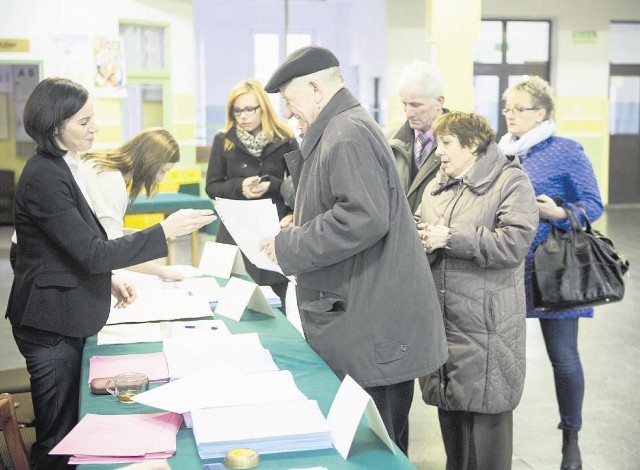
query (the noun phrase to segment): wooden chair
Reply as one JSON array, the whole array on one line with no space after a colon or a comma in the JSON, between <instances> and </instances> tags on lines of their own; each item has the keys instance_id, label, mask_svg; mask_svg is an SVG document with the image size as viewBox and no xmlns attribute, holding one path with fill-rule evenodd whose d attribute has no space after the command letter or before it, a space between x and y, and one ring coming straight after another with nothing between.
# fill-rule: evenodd
<instances>
[{"instance_id":1,"label":"wooden chair","mask_svg":"<svg viewBox=\"0 0 640 470\"><path fill-rule=\"evenodd\" d=\"M18 426L13 400L11 395L7 393L0 394L0 429L4 435L4 442L8 451L8 455L10 460L6 465L12 465L15 470L30 470L27 451ZM5 464L0 461L0 470L6 470Z\"/></svg>"},{"instance_id":2,"label":"wooden chair","mask_svg":"<svg viewBox=\"0 0 640 470\"><path fill-rule=\"evenodd\" d=\"M12 369L0 370L0 393L8 393L12 394L15 403L17 407L16 410L17 419L20 426L32 426L35 419L31 394L30 381L30 375L25 367Z\"/></svg>"}]
</instances>

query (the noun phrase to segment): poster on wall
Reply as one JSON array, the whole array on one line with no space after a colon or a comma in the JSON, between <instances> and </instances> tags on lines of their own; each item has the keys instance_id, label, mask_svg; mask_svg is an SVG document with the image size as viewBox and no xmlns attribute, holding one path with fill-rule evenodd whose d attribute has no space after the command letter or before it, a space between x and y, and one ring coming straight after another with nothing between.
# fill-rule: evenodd
<instances>
[{"instance_id":1,"label":"poster on wall","mask_svg":"<svg viewBox=\"0 0 640 470\"><path fill-rule=\"evenodd\" d=\"M40 81L38 64L11 64L12 74L12 87L13 111L15 130L15 138L16 142L32 142L32 140L28 135L24 129L23 122L23 111L28 97Z\"/></svg>"},{"instance_id":2,"label":"poster on wall","mask_svg":"<svg viewBox=\"0 0 640 470\"><path fill-rule=\"evenodd\" d=\"M93 82L94 93L98 96L105 97L113 97L122 98L126 96L126 70L124 46L124 38L120 36L96 36L93 40L94 77Z\"/></svg>"},{"instance_id":3,"label":"poster on wall","mask_svg":"<svg viewBox=\"0 0 640 470\"><path fill-rule=\"evenodd\" d=\"M0 93L0 140L9 140L9 113L8 98L8 94L4 93Z\"/></svg>"},{"instance_id":4,"label":"poster on wall","mask_svg":"<svg viewBox=\"0 0 640 470\"><path fill-rule=\"evenodd\" d=\"M12 78L11 65L9 64L0 64L0 93L12 93L12 82L13 82Z\"/></svg>"},{"instance_id":5,"label":"poster on wall","mask_svg":"<svg viewBox=\"0 0 640 470\"><path fill-rule=\"evenodd\" d=\"M49 43L49 51L45 65L45 76L52 77L62 77L70 79L81 84L90 90L93 86L93 62L91 44L89 36L85 35L51 35Z\"/></svg>"}]
</instances>

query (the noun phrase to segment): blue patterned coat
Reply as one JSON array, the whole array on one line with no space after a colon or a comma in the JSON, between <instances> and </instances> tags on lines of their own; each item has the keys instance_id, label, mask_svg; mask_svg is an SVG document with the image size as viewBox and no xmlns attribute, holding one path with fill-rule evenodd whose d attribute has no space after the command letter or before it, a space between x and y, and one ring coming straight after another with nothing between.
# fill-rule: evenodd
<instances>
[{"instance_id":1,"label":"blue patterned coat","mask_svg":"<svg viewBox=\"0 0 640 470\"><path fill-rule=\"evenodd\" d=\"M521 164L530 177L536 196L545 194L553 198L558 197L563 199L566 205L573 205L577 203L585 209L591 223L599 218L604 210L592 164L580 144L573 140L552 136L531 148ZM560 319L593 316L593 308L551 311L535 311L532 305L531 277L534 248L548 238L551 224L566 230L571 227L568 219L550 222L541 219L534 239L525 262L525 276L527 304L527 317Z\"/></svg>"}]
</instances>

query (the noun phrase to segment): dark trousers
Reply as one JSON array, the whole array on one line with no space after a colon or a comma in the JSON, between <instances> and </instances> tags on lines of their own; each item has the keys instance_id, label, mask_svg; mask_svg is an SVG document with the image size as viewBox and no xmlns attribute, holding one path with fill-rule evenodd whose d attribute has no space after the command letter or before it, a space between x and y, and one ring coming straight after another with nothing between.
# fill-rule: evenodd
<instances>
[{"instance_id":1,"label":"dark trousers","mask_svg":"<svg viewBox=\"0 0 640 470\"><path fill-rule=\"evenodd\" d=\"M512 451L513 429L512 411L496 414L488 414L460 411L447 411L439 409L439 418L443 441L447 456L447 470L510 470L512 463Z\"/></svg>"},{"instance_id":2,"label":"dark trousers","mask_svg":"<svg viewBox=\"0 0 640 470\"><path fill-rule=\"evenodd\" d=\"M363 388L372 398L380 414L386 429L390 437L403 452L408 456L409 418L409 413L414 393L414 380L391 385Z\"/></svg>"},{"instance_id":3,"label":"dark trousers","mask_svg":"<svg viewBox=\"0 0 640 470\"><path fill-rule=\"evenodd\" d=\"M17 256L17 244L16 244L12 242L10 248L9 256L10 264L11 267L13 272L15 272L15 267Z\"/></svg>"},{"instance_id":4,"label":"dark trousers","mask_svg":"<svg viewBox=\"0 0 640 470\"><path fill-rule=\"evenodd\" d=\"M548 355L552 365L560 417L558 428L566 430L580 431L582 423L582 407L585 390L584 376L578 349L578 318L572 319L539 319Z\"/></svg>"},{"instance_id":5,"label":"dark trousers","mask_svg":"<svg viewBox=\"0 0 640 470\"><path fill-rule=\"evenodd\" d=\"M28 371L31 376L31 390L35 415L36 441L32 448L31 458L32 462L32 470L59 470L73 468L67 464L69 456L48 456L49 451L78 423L78 412L79 388L81 365L81 357L84 340L80 338L73 338L46 331L25 327L13 326L13 334L20 352L25 358Z\"/></svg>"},{"instance_id":6,"label":"dark trousers","mask_svg":"<svg viewBox=\"0 0 640 470\"><path fill-rule=\"evenodd\" d=\"M281 305L280 310L286 317L286 299L287 289L289 282L287 282L272 284L271 287L274 292L281 300Z\"/></svg>"}]
</instances>

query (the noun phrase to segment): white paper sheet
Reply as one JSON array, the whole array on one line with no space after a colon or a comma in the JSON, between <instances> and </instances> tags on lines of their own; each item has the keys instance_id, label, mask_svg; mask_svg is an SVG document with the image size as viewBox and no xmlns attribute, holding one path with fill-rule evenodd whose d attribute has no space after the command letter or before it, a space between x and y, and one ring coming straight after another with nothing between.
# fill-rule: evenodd
<instances>
[{"instance_id":1,"label":"white paper sheet","mask_svg":"<svg viewBox=\"0 0 640 470\"><path fill-rule=\"evenodd\" d=\"M258 285L250 281L232 277L222 291L215 309L215 313L237 321L241 319L247 307L257 312L265 314L273 317L274 314L262 290Z\"/></svg>"},{"instance_id":2,"label":"white paper sheet","mask_svg":"<svg viewBox=\"0 0 640 470\"><path fill-rule=\"evenodd\" d=\"M216 210L236 243L248 259L259 268L282 273L280 267L268 259L264 252L259 250L259 243L264 238L277 235L280 231L279 220L276 207L270 199L248 200L234 200L217 198Z\"/></svg>"},{"instance_id":3,"label":"white paper sheet","mask_svg":"<svg viewBox=\"0 0 640 470\"><path fill-rule=\"evenodd\" d=\"M327 416L327 420L330 426L333 444L343 458L347 459L357 428L364 413L372 430L378 435L391 451L395 454L395 447L388 434L373 400L348 374L344 379L338 391Z\"/></svg>"},{"instance_id":4,"label":"white paper sheet","mask_svg":"<svg viewBox=\"0 0 640 470\"><path fill-rule=\"evenodd\" d=\"M194 318L212 318L213 315L209 304L206 299L200 296L195 296L185 289L168 289L164 290L150 289L145 289L138 292L138 297L132 304L122 309L112 308L106 324L134 323Z\"/></svg>"},{"instance_id":5,"label":"white paper sheet","mask_svg":"<svg viewBox=\"0 0 640 470\"><path fill-rule=\"evenodd\" d=\"M199 264L199 270L205 274L225 279L227 279L233 274L243 275L247 274L243 259L237 246L209 241L206 242L202 252Z\"/></svg>"}]
</instances>

